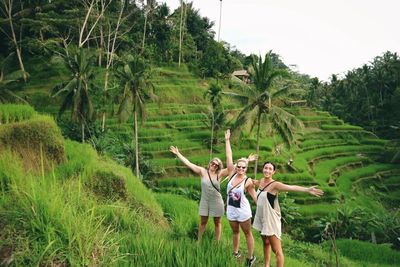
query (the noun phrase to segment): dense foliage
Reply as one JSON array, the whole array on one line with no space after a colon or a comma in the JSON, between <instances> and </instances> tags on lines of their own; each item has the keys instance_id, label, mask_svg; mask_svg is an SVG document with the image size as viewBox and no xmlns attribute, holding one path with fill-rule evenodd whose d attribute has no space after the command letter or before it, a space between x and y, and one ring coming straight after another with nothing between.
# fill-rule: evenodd
<instances>
[{"instance_id":1,"label":"dense foliage","mask_svg":"<svg viewBox=\"0 0 400 267\"><path fill-rule=\"evenodd\" d=\"M400 100L400 59L397 53L387 52L381 56L376 56L371 63L347 72L341 80L337 75L332 75L331 79L329 83L322 83L316 78L312 79L307 98L310 104L318 108L324 109L353 124L359 125L378 134L382 137L390 139L400 137L400 109L397 107Z\"/></svg>"}]
</instances>

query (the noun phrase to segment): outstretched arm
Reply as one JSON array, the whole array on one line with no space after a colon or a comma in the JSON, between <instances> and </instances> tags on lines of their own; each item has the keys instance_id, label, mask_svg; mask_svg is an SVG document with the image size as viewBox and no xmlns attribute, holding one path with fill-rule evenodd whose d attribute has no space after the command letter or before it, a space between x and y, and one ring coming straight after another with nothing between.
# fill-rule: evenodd
<instances>
[{"instance_id":1,"label":"outstretched arm","mask_svg":"<svg viewBox=\"0 0 400 267\"><path fill-rule=\"evenodd\" d=\"M274 186L274 190L279 191L287 191L302 192L306 192L312 195L319 197L323 195L325 193L320 189L316 188L316 186L309 187L305 187L294 185L288 185L280 182L276 182Z\"/></svg>"},{"instance_id":2,"label":"outstretched arm","mask_svg":"<svg viewBox=\"0 0 400 267\"><path fill-rule=\"evenodd\" d=\"M178 148L174 146L171 146L170 148L170 152L171 152L177 156L182 162L194 172L197 174L201 175L201 173L204 168L199 166L192 163L185 157L180 153Z\"/></svg>"},{"instance_id":3,"label":"outstretched arm","mask_svg":"<svg viewBox=\"0 0 400 267\"><path fill-rule=\"evenodd\" d=\"M230 129L227 129L225 133L225 138L226 156L226 161L227 167L221 171L221 176L225 176L230 174L230 173L234 171L235 168L233 163L231 146L230 141L230 135L231 137Z\"/></svg>"}]
</instances>

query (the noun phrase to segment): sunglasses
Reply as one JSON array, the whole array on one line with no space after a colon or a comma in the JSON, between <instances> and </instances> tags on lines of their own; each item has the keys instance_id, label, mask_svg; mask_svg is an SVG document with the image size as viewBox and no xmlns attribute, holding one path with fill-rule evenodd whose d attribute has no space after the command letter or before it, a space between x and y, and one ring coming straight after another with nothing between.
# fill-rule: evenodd
<instances>
[{"instance_id":1,"label":"sunglasses","mask_svg":"<svg viewBox=\"0 0 400 267\"><path fill-rule=\"evenodd\" d=\"M212 162L209 164L212 166L219 166L219 164Z\"/></svg>"},{"instance_id":2,"label":"sunglasses","mask_svg":"<svg viewBox=\"0 0 400 267\"><path fill-rule=\"evenodd\" d=\"M236 166L236 168L241 169L246 169L248 167L244 166Z\"/></svg>"}]
</instances>

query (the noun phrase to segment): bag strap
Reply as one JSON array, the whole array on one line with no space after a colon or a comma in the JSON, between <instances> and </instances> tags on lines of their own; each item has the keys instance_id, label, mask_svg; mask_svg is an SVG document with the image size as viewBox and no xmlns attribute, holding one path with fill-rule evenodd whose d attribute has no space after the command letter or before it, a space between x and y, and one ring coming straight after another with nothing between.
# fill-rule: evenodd
<instances>
[{"instance_id":1,"label":"bag strap","mask_svg":"<svg viewBox=\"0 0 400 267\"><path fill-rule=\"evenodd\" d=\"M230 192L234 189L238 187L242 184L243 181L237 184L228 191L228 196ZM249 178L248 177L244 180L245 184ZM236 176L236 173L230 178L232 179L235 174Z\"/></svg>"},{"instance_id":2,"label":"bag strap","mask_svg":"<svg viewBox=\"0 0 400 267\"><path fill-rule=\"evenodd\" d=\"M216 191L220 193L220 190L216 187L212 181L209 171L207 169L207 173L210 181L212 185L215 189L216 190L218 190ZM218 179L218 173L217 175L217 181Z\"/></svg>"},{"instance_id":3,"label":"bag strap","mask_svg":"<svg viewBox=\"0 0 400 267\"><path fill-rule=\"evenodd\" d=\"M230 182L237 173L235 172L236 173L232 174L233 175L229 178L228 183Z\"/></svg>"},{"instance_id":4,"label":"bag strap","mask_svg":"<svg viewBox=\"0 0 400 267\"><path fill-rule=\"evenodd\" d=\"M275 182L276 181L273 181L269 183L261 189L260 189L258 194L257 195L257 200L259 196L259 195L271 184Z\"/></svg>"}]
</instances>

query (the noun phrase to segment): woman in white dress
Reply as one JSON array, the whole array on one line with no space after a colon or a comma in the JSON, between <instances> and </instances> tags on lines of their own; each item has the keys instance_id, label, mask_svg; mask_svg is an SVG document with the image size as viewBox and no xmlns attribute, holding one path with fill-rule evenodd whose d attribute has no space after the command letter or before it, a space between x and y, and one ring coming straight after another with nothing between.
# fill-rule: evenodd
<instances>
[{"instance_id":1,"label":"woman in white dress","mask_svg":"<svg viewBox=\"0 0 400 267\"><path fill-rule=\"evenodd\" d=\"M281 217L280 208L278 200L278 193L281 191L286 191L305 192L318 197L323 195L323 191L314 186L310 187L305 187L293 185L289 185L273 180L273 174L275 173L276 169L274 164L270 162L265 162L263 166L263 178L259 181L253 181L258 184L257 197L257 208L253 224L253 228L260 232L263 241L264 259L264 266L269 267L270 263L271 247L276 256L276 267L284 267L284 257L281 244Z\"/></svg>"}]
</instances>

